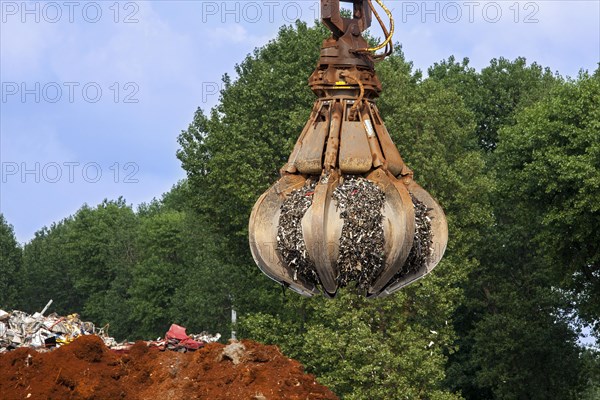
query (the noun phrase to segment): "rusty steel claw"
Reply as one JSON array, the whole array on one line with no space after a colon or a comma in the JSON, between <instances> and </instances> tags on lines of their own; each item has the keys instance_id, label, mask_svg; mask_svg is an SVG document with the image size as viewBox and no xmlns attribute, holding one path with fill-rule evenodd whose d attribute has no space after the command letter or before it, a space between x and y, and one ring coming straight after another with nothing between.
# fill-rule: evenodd
<instances>
[{"instance_id":1,"label":"rusty steel claw","mask_svg":"<svg viewBox=\"0 0 600 400\"><path fill-rule=\"evenodd\" d=\"M318 289L315 285L294 278L293 273L282 261L277 249L277 232L281 206L286 196L295 189L302 187L306 180L300 175L284 175L281 179L268 189L256 202L251 213L249 227L249 239L252 256L262 272L275 281L289 287L300 294L308 296L319 293Z\"/></svg>"},{"instance_id":2,"label":"rusty steel claw","mask_svg":"<svg viewBox=\"0 0 600 400\"><path fill-rule=\"evenodd\" d=\"M381 274L368 289L369 294L375 293L379 293L401 269L409 254L413 242L415 227L415 217L412 200L407 190L401 185L395 184L396 179L388 174L384 173L381 169L377 169L367 176L367 179L375 182L384 190L386 197L386 203L383 212L384 219L383 224L386 241L386 260L385 267Z\"/></svg>"},{"instance_id":3,"label":"rusty steel claw","mask_svg":"<svg viewBox=\"0 0 600 400\"><path fill-rule=\"evenodd\" d=\"M338 243L342 228L342 222L332 200L332 194L338 182L336 173L323 178L316 187L312 205L307 212L302 222L303 232L309 257L315 262L315 268L326 294L333 297L338 290L337 278L338 272L336 266L339 249Z\"/></svg>"},{"instance_id":4,"label":"rusty steel claw","mask_svg":"<svg viewBox=\"0 0 600 400\"><path fill-rule=\"evenodd\" d=\"M345 222L333 194L346 178L359 176L376 185L385 198L381 211L384 249L382 266L362 286L363 293L370 298L387 296L430 272L439 262L445 250L448 238L446 218L441 208L432 196L412 179L412 171L406 166L383 124L377 110L369 101L359 107L358 120L347 122L348 110L354 103L343 99L325 102L317 101L312 115L297 143L289 161L283 169L281 179L259 198L252 212L249 226L251 250L256 263L267 276L301 294L309 296L319 293L334 298L339 288L347 284L341 276L339 267L340 243ZM305 244L304 256L310 265L314 265L313 278L309 279L284 260L277 246L282 206L288 197L313 181L317 181L311 194L311 203L301 217L301 238ZM427 207L431 230L431 253L426 260L409 270L404 267L415 243L415 207L413 198ZM357 174L356 165L365 164L367 158L369 163L367 173ZM393 171L398 172L398 178L389 168L388 156L392 161ZM318 152L322 153L320 157L314 156ZM345 133L350 128L352 135ZM348 162L342 164L344 157Z\"/></svg>"},{"instance_id":5,"label":"rusty steel claw","mask_svg":"<svg viewBox=\"0 0 600 400\"><path fill-rule=\"evenodd\" d=\"M429 210L428 214L431 221L431 254L425 266L416 271L407 274L402 276L396 276L392 280L387 282L383 290L379 288L370 292L368 297L374 298L376 297L383 298L414 282L430 273L438 264L441 260L446 250L448 239L448 231L447 220L442 208L432 196L424 189L414 181L411 177L407 176L401 180L395 180L394 184L399 189L401 188L421 202L424 203Z\"/></svg>"},{"instance_id":6,"label":"rusty steel claw","mask_svg":"<svg viewBox=\"0 0 600 400\"><path fill-rule=\"evenodd\" d=\"M334 298L339 288L354 282L359 290L368 297L385 297L431 272L443 256L448 240L448 228L444 212L434 198L413 180L412 171L406 166L381 117L374 101L381 93L381 85L374 69L374 58L368 51L368 42L359 34L370 26L372 6L367 0L321 0L324 24L332 30L332 37L324 41L316 70L308 80L311 88L318 98L287 162L281 170L281 178L259 198L252 211L249 224L250 247L254 260L267 276L303 295L310 296L320 293ZM354 18L342 18L339 9L339 1L353 2Z\"/></svg>"}]
</instances>

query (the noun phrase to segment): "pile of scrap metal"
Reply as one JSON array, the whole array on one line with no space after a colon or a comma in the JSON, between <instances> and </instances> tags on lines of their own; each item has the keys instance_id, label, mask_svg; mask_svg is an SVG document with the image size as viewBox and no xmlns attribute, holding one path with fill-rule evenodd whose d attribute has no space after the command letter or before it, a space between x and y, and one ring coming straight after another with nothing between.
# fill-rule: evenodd
<instances>
[{"instance_id":1,"label":"pile of scrap metal","mask_svg":"<svg viewBox=\"0 0 600 400\"><path fill-rule=\"evenodd\" d=\"M0 353L21 347L30 347L42 350L60 346L71 342L77 337L81 335L86 335L95 334L95 327L93 323L80 321L78 314L73 314L65 317L57 316L56 312L44 317L44 313L52 303L52 299L41 312L37 312L32 315L26 313L22 311L15 310L11 312L0 310Z\"/></svg>"},{"instance_id":2,"label":"pile of scrap metal","mask_svg":"<svg viewBox=\"0 0 600 400\"><path fill-rule=\"evenodd\" d=\"M10 313L0 309L0 354L21 347L33 348L39 351L47 351L71 342L81 335L96 335L100 337L108 348L117 352L128 351L133 344L132 342L119 342L107 334L108 325L96 331L94 323L81 321L78 314L72 314L63 318L55 313L43 316L53 301L51 300L43 310L30 315L22 311L15 310ZM165 336L154 341L146 341L148 346L157 347L162 350L166 349L183 352L196 350L206 343L215 342L220 339L221 334L211 335L205 332L195 335L187 335L184 327L173 324Z\"/></svg>"},{"instance_id":3,"label":"pile of scrap metal","mask_svg":"<svg viewBox=\"0 0 600 400\"><path fill-rule=\"evenodd\" d=\"M163 339L160 337L155 340L143 342L149 347L157 348L162 351L167 350L175 351L184 353L190 351L194 351L200 349L207 343L217 342L222 336L218 333L215 335L211 335L205 332L198 334L192 334L188 335L185 328L173 323ZM118 353L127 353L134 344L133 342L117 342L114 338L110 337L105 333L106 327L98 330L97 334L104 342L109 349Z\"/></svg>"}]
</instances>

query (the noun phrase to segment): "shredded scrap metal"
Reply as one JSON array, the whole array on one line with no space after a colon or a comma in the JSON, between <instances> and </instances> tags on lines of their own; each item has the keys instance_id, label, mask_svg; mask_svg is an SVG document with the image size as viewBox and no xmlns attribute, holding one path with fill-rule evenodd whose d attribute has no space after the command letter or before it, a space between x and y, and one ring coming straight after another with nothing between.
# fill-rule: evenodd
<instances>
[{"instance_id":1,"label":"shredded scrap metal","mask_svg":"<svg viewBox=\"0 0 600 400\"><path fill-rule=\"evenodd\" d=\"M401 277L419 270L426 267L431 256L433 240L432 241L431 220L429 214L430 210L426 205L411 194L412 201L414 206L415 216L415 234L412 247L407 259L403 267L394 278L393 281Z\"/></svg>"},{"instance_id":2,"label":"shredded scrap metal","mask_svg":"<svg viewBox=\"0 0 600 400\"><path fill-rule=\"evenodd\" d=\"M302 230L301 221L309 207L311 206L316 185L316 181L307 181L307 183L301 188L291 192L281 206L281 213L279 219L277 237L277 249L285 264L294 271L294 281L300 277L309 282L315 283L319 282L314 263L308 256Z\"/></svg>"},{"instance_id":3,"label":"shredded scrap metal","mask_svg":"<svg viewBox=\"0 0 600 400\"><path fill-rule=\"evenodd\" d=\"M346 175L332 193L343 222L337 265L339 271L338 282L341 288L355 282L358 289L365 289L379 276L385 264L385 240L383 226L383 209L385 202L385 195L378 185L360 176ZM314 283L319 282L314 263L307 254L301 223L306 211L311 207L316 181L307 181L306 186L291 192L282 205L279 220L277 240L277 248L287 266L293 268L295 281L299 277ZM433 244L430 211L424 203L411 194L415 215L415 234L413 244L407 259L402 268L391 281L396 281L405 276L426 267L431 257Z\"/></svg>"},{"instance_id":4,"label":"shredded scrap metal","mask_svg":"<svg viewBox=\"0 0 600 400\"><path fill-rule=\"evenodd\" d=\"M367 288L379 275L384 266L384 250L385 240L382 222L383 216L382 212L385 201L385 194L376 184L362 177L348 175L334 191L333 196L337 206L341 211L340 215L343 220L343 225L337 262L339 273L338 280L340 287L346 286L352 281L356 282L358 288Z\"/></svg>"}]
</instances>

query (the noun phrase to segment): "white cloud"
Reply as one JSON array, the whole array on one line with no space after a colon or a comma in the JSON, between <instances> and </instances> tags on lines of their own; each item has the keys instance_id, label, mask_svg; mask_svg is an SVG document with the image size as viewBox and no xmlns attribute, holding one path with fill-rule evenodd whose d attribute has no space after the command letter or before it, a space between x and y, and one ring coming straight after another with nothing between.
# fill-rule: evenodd
<instances>
[{"instance_id":1,"label":"white cloud","mask_svg":"<svg viewBox=\"0 0 600 400\"><path fill-rule=\"evenodd\" d=\"M233 44L243 44L252 47L262 46L275 37L276 33L258 35L250 33L242 24L236 23L229 23L215 28L207 29L206 32L208 38L207 43L210 48L226 48L226 46Z\"/></svg>"}]
</instances>

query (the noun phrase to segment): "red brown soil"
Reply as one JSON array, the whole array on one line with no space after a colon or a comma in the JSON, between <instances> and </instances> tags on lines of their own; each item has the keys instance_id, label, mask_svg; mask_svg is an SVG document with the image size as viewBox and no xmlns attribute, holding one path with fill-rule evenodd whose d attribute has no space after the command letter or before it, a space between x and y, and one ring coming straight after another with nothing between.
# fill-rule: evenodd
<instances>
[{"instance_id":1,"label":"red brown soil","mask_svg":"<svg viewBox=\"0 0 600 400\"><path fill-rule=\"evenodd\" d=\"M98 336L84 336L67 345L47 353L39 353L33 350L22 348L0 355L0 396L1 400L24 399L64 400L71 399L106 400L126 399L139 400L212 399L241 399L332 400L337 398L330 390L316 382L314 376L304 373L303 368L299 363L284 356L276 346L268 346L249 341L241 341L246 348L242 361L236 365L222 354L225 346L217 343L209 344L197 351L189 353L180 353L149 348L142 342L136 343L127 354L117 354L108 349Z\"/></svg>"}]
</instances>

